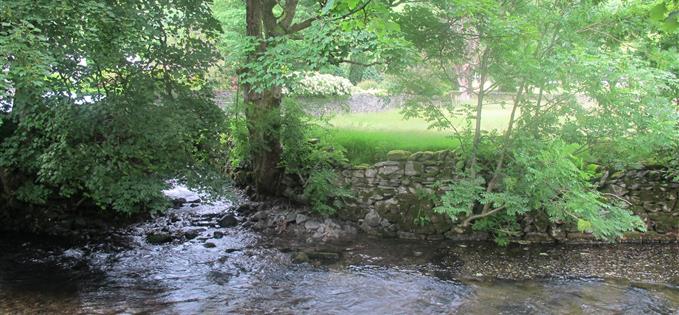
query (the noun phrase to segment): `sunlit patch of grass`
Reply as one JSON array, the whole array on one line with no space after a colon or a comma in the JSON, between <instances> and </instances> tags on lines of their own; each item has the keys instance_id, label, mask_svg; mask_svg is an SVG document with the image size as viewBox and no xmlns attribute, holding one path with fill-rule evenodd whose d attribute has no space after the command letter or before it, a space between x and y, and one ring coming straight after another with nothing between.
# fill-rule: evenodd
<instances>
[{"instance_id":1,"label":"sunlit patch of grass","mask_svg":"<svg viewBox=\"0 0 679 315\"><path fill-rule=\"evenodd\" d=\"M339 128L333 131L334 141L346 149L347 156L352 164L372 163L386 159L386 154L392 150L405 150L413 152L422 151L435 151L447 149L453 149L459 146L459 141L455 140L446 134L441 132L409 130L363 130Z\"/></svg>"},{"instance_id":2,"label":"sunlit patch of grass","mask_svg":"<svg viewBox=\"0 0 679 315\"><path fill-rule=\"evenodd\" d=\"M394 150L405 150L413 152L422 151L434 151L448 149L456 149L459 145L459 141L453 137L453 130L442 130L430 129L426 120L419 118L404 119L401 113L397 110L388 110L390 111L367 113L354 113L338 115L329 120L334 129L333 133L335 141L347 150L347 156L352 164L372 163L386 159L387 152ZM483 112L482 129L487 130L504 130L508 122L510 110L496 105L486 107ZM469 127L463 117L449 117L459 130Z\"/></svg>"}]
</instances>

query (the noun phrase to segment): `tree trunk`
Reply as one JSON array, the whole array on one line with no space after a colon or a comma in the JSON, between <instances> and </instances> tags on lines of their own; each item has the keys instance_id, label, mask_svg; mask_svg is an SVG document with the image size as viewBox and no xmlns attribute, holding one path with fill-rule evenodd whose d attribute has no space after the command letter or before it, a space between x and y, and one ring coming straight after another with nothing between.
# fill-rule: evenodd
<instances>
[{"instance_id":1,"label":"tree trunk","mask_svg":"<svg viewBox=\"0 0 679 315\"><path fill-rule=\"evenodd\" d=\"M480 72L479 85L479 89L476 108L475 127L470 160L469 164L470 176L475 179L476 176L476 167L480 142L481 138L481 133L482 111L484 103L486 77L487 73L487 51L482 54L479 71Z\"/></svg>"},{"instance_id":2,"label":"tree trunk","mask_svg":"<svg viewBox=\"0 0 679 315\"><path fill-rule=\"evenodd\" d=\"M280 183L282 172L279 166L282 153L282 146L280 140L281 119L280 112L281 97L280 88L276 87L268 88L258 92L249 84L243 84L244 101L246 108L246 117L248 125L250 152L250 160L252 164L252 175L254 187L258 195L274 196L280 194ZM258 47L248 57L248 63L255 63L258 57L262 55L268 49L266 38L272 35L266 27L276 21L271 11L276 2L268 0L246 0L246 35L259 39ZM247 76L249 69L243 69ZM274 19L270 21L264 19Z\"/></svg>"},{"instance_id":3,"label":"tree trunk","mask_svg":"<svg viewBox=\"0 0 679 315\"><path fill-rule=\"evenodd\" d=\"M252 175L256 192L260 195L274 196L280 194L280 183L282 172L279 166L282 153L282 146L280 142L280 130L281 126L280 117L280 110L281 96L274 90L267 90L260 93L256 93L249 91L245 91L246 113L248 124L250 151L250 159L252 163Z\"/></svg>"}]
</instances>

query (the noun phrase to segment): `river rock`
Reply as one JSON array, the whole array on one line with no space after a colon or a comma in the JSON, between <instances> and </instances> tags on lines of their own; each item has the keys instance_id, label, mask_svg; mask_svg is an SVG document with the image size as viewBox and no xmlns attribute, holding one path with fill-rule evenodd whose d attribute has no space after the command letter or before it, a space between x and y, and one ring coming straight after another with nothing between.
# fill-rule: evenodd
<instances>
[{"instance_id":1,"label":"river rock","mask_svg":"<svg viewBox=\"0 0 679 315\"><path fill-rule=\"evenodd\" d=\"M302 263L309 262L309 256L304 252L298 252L294 255L293 256L292 261L295 263Z\"/></svg>"},{"instance_id":2,"label":"river rock","mask_svg":"<svg viewBox=\"0 0 679 315\"><path fill-rule=\"evenodd\" d=\"M414 240L418 239L417 235L415 233L402 231L398 231L397 235L398 235L399 238L404 239Z\"/></svg>"},{"instance_id":3,"label":"river rock","mask_svg":"<svg viewBox=\"0 0 679 315\"><path fill-rule=\"evenodd\" d=\"M192 229L184 232L184 238L188 240L194 239L202 232L206 230L204 229Z\"/></svg>"},{"instance_id":4,"label":"river rock","mask_svg":"<svg viewBox=\"0 0 679 315\"><path fill-rule=\"evenodd\" d=\"M176 209L180 208L188 201L184 198L176 198L171 201L172 203L172 207Z\"/></svg>"},{"instance_id":5,"label":"river rock","mask_svg":"<svg viewBox=\"0 0 679 315\"><path fill-rule=\"evenodd\" d=\"M158 245L171 242L173 238L170 234L166 233L150 233L146 235L146 239L147 243L154 245Z\"/></svg>"},{"instance_id":6,"label":"river rock","mask_svg":"<svg viewBox=\"0 0 679 315\"><path fill-rule=\"evenodd\" d=\"M315 220L308 220L310 221L306 221L304 225L305 229L310 230L316 230L320 228L321 227L321 223Z\"/></svg>"},{"instance_id":7,"label":"river rock","mask_svg":"<svg viewBox=\"0 0 679 315\"><path fill-rule=\"evenodd\" d=\"M250 218L251 221L259 221L265 219L268 215L268 213L264 211L261 211L257 212L253 215Z\"/></svg>"},{"instance_id":8,"label":"river rock","mask_svg":"<svg viewBox=\"0 0 679 315\"><path fill-rule=\"evenodd\" d=\"M257 211L257 205L251 202L250 202L239 205L235 210L236 212L241 214L244 215L248 215Z\"/></svg>"},{"instance_id":9,"label":"river rock","mask_svg":"<svg viewBox=\"0 0 679 315\"><path fill-rule=\"evenodd\" d=\"M339 261L340 257L341 256L337 253L331 252L315 251L313 252L308 252L307 255L308 258L314 260L318 260L324 263L333 263Z\"/></svg>"},{"instance_id":10,"label":"river rock","mask_svg":"<svg viewBox=\"0 0 679 315\"><path fill-rule=\"evenodd\" d=\"M381 218L377 212L373 209L371 209L365 217L364 221L368 226L372 227L376 227L380 225Z\"/></svg>"},{"instance_id":11,"label":"river rock","mask_svg":"<svg viewBox=\"0 0 679 315\"><path fill-rule=\"evenodd\" d=\"M295 219L295 223L299 225L305 222L309 219L308 216L307 216L303 214L297 214Z\"/></svg>"},{"instance_id":12,"label":"river rock","mask_svg":"<svg viewBox=\"0 0 679 315\"><path fill-rule=\"evenodd\" d=\"M217 222L219 226L225 228L237 226L239 222L237 218L233 215L229 214L226 215L217 221L219 222Z\"/></svg>"}]
</instances>

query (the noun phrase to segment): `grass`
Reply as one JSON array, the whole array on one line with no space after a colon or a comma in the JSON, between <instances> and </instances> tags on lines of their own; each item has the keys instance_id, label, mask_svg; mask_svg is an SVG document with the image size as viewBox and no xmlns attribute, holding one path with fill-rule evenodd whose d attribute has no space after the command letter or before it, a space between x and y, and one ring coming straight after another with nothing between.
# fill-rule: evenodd
<instances>
[{"instance_id":1,"label":"grass","mask_svg":"<svg viewBox=\"0 0 679 315\"><path fill-rule=\"evenodd\" d=\"M373 163L378 161L385 160L387 152L394 150L405 150L413 152L422 151L434 151L448 149L456 149L459 145L459 141L453 138L453 132L429 129L428 124L424 119L412 119L404 120L398 110L391 110L382 112L370 113L356 113L344 114L333 117L330 122L335 128L333 132L334 140L347 150L347 156L352 164ZM482 127L485 130L497 129L502 131L506 126L509 118L510 110L496 105L490 105L484 108ZM457 128L466 128L466 123L462 117L451 117Z\"/></svg>"},{"instance_id":2,"label":"grass","mask_svg":"<svg viewBox=\"0 0 679 315\"><path fill-rule=\"evenodd\" d=\"M349 129L370 131L373 130L394 131L398 130L407 131L425 131L443 133L449 133L429 129L428 124L424 119L418 118L413 118L405 120L402 115L398 110L388 110L390 111L366 113L353 113L337 115L330 120L330 123L338 129ZM511 111L498 105L486 105L483 110L482 129L487 130L504 130L507 125ZM450 117L456 128L463 128L467 126L464 117Z\"/></svg>"},{"instance_id":3,"label":"grass","mask_svg":"<svg viewBox=\"0 0 679 315\"><path fill-rule=\"evenodd\" d=\"M428 131L388 130L362 130L338 128L334 130L333 135L336 142L346 149L347 156L352 164L361 164L366 163L370 164L375 162L385 160L388 152L396 149L414 152L421 151L435 151L447 149L454 149L459 145L459 141L453 139L444 133Z\"/></svg>"}]
</instances>

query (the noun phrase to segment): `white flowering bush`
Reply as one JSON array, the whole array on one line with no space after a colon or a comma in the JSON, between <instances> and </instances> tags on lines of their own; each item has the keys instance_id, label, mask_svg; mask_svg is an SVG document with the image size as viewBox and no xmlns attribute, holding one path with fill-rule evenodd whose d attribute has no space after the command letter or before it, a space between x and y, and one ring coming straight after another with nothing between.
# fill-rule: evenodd
<instances>
[{"instance_id":1,"label":"white flowering bush","mask_svg":"<svg viewBox=\"0 0 679 315\"><path fill-rule=\"evenodd\" d=\"M347 79L342 77L329 74L323 74L315 72L304 75L286 91L289 95L302 96L324 97L333 96L343 96L350 95L354 85Z\"/></svg>"}]
</instances>

